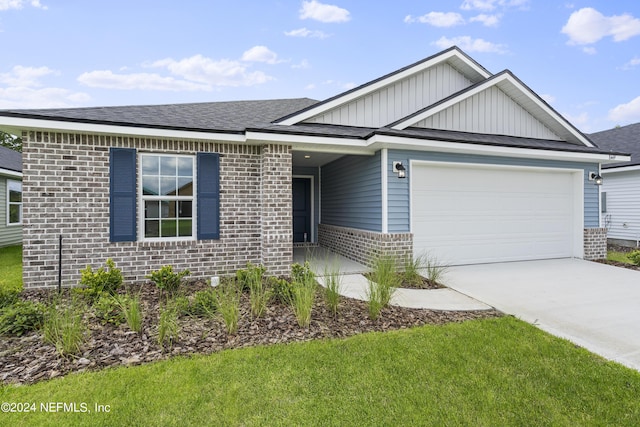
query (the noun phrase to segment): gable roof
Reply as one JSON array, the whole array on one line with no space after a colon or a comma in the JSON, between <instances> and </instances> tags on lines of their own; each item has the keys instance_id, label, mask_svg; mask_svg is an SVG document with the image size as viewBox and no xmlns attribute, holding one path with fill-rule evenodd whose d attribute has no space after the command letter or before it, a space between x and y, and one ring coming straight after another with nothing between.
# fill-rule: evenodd
<instances>
[{"instance_id":1,"label":"gable roof","mask_svg":"<svg viewBox=\"0 0 640 427\"><path fill-rule=\"evenodd\" d=\"M401 130L407 128L447 110L479 94L486 93L492 88L497 88L519 107L538 121L545 128L552 132L542 132L540 139L561 139L574 144L594 147L588 138L557 112L510 71L505 70L485 80L454 94L403 119L389 125L392 129ZM493 116L490 121L500 122L504 123L506 117L500 117L498 112L492 111L485 111ZM553 138L554 133L557 137Z\"/></svg>"},{"instance_id":2,"label":"gable roof","mask_svg":"<svg viewBox=\"0 0 640 427\"><path fill-rule=\"evenodd\" d=\"M622 152L631 153L631 160L628 162L621 162L603 165L603 168L616 168L632 166L640 166L640 123L636 123L590 134L589 136L603 151Z\"/></svg>"},{"instance_id":3,"label":"gable roof","mask_svg":"<svg viewBox=\"0 0 640 427\"><path fill-rule=\"evenodd\" d=\"M439 64L446 63L458 71L472 83L482 81L492 74L456 46L448 49L376 79L311 106L276 120L275 122L284 125L293 125L327 112L333 109L400 81Z\"/></svg>"},{"instance_id":4,"label":"gable roof","mask_svg":"<svg viewBox=\"0 0 640 427\"><path fill-rule=\"evenodd\" d=\"M22 153L16 151L2 146L0 146L0 170L3 170L21 173L22 171Z\"/></svg>"}]
</instances>

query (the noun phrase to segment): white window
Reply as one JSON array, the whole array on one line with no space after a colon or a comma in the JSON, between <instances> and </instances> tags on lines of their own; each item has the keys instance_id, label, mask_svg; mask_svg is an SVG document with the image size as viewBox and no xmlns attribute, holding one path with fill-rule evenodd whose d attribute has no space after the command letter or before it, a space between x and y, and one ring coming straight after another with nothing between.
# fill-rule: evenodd
<instances>
[{"instance_id":1,"label":"white window","mask_svg":"<svg viewBox=\"0 0 640 427\"><path fill-rule=\"evenodd\" d=\"M144 240L186 240L195 239L195 233L194 162L195 156L153 154L140 154L140 188L141 202L140 217L141 235Z\"/></svg>"},{"instance_id":2,"label":"white window","mask_svg":"<svg viewBox=\"0 0 640 427\"><path fill-rule=\"evenodd\" d=\"M22 224L22 181L7 180L7 225L18 225Z\"/></svg>"}]
</instances>

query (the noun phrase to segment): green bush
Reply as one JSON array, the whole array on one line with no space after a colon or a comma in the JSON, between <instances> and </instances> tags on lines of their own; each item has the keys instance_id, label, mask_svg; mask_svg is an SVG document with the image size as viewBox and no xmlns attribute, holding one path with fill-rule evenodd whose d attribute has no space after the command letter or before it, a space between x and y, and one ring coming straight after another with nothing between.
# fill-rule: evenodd
<instances>
[{"instance_id":1,"label":"green bush","mask_svg":"<svg viewBox=\"0 0 640 427\"><path fill-rule=\"evenodd\" d=\"M173 272L173 267L169 265L164 265L159 270L153 271L148 275L146 277L156 284L157 287L171 296L175 294L179 288L182 282L182 280L185 276L190 275L190 271L186 270L176 273Z\"/></svg>"},{"instance_id":2,"label":"green bush","mask_svg":"<svg viewBox=\"0 0 640 427\"><path fill-rule=\"evenodd\" d=\"M216 302L220 316L222 317L227 333L232 335L237 333L240 315L240 300L242 291L240 285L233 280L220 285L216 289Z\"/></svg>"},{"instance_id":3,"label":"green bush","mask_svg":"<svg viewBox=\"0 0 640 427\"><path fill-rule=\"evenodd\" d=\"M311 270L307 261L304 265L296 264L292 265L292 276L293 280L292 287L292 297L290 303L299 326L306 327L310 326L313 305L317 288L317 284L314 273Z\"/></svg>"},{"instance_id":4,"label":"green bush","mask_svg":"<svg viewBox=\"0 0 640 427\"><path fill-rule=\"evenodd\" d=\"M627 255L627 257L632 263L636 265L640 265L640 250L634 250Z\"/></svg>"},{"instance_id":5,"label":"green bush","mask_svg":"<svg viewBox=\"0 0 640 427\"><path fill-rule=\"evenodd\" d=\"M293 283L285 279L271 276L267 278L267 286L270 287L272 294L274 299L284 304L290 304L291 300L293 296Z\"/></svg>"},{"instance_id":6,"label":"green bush","mask_svg":"<svg viewBox=\"0 0 640 427\"><path fill-rule=\"evenodd\" d=\"M369 313L370 318L373 320L377 319L382 308L389 305L391 298L396 289L401 283L401 277L397 272L396 259L390 256L379 256L374 261L373 270L368 280L369 284L367 292Z\"/></svg>"},{"instance_id":7,"label":"green bush","mask_svg":"<svg viewBox=\"0 0 640 427\"><path fill-rule=\"evenodd\" d=\"M21 336L25 333L40 329L44 319L44 307L40 304L29 301L16 301L11 305L3 308L0 314L0 334L5 335Z\"/></svg>"},{"instance_id":8,"label":"green bush","mask_svg":"<svg viewBox=\"0 0 640 427\"><path fill-rule=\"evenodd\" d=\"M217 300L215 291L212 289L206 289L208 290L197 291L191 304L190 309L190 314L200 317L213 317L217 310Z\"/></svg>"},{"instance_id":9,"label":"green bush","mask_svg":"<svg viewBox=\"0 0 640 427\"><path fill-rule=\"evenodd\" d=\"M170 302L160 307L160 314L158 326L158 343L162 348L166 344L171 348L175 340L177 340L180 328L178 322L178 309L173 302Z\"/></svg>"},{"instance_id":10,"label":"green bush","mask_svg":"<svg viewBox=\"0 0 640 427\"><path fill-rule=\"evenodd\" d=\"M117 326L125 322L125 316L117 296L111 295L107 293L103 293L94 301L93 307L96 317L100 320L103 325L109 323Z\"/></svg>"},{"instance_id":11,"label":"green bush","mask_svg":"<svg viewBox=\"0 0 640 427\"><path fill-rule=\"evenodd\" d=\"M127 295L122 295L117 297L117 301L126 322L130 329L135 332L140 333L142 332L142 327L143 315L139 296L131 297Z\"/></svg>"},{"instance_id":12,"label":"green bush","mask_svg":"<svg viewBox=\"0 0 640 427\"><path fill-rule=\"evenodd\" d=\"M81 278L80 283L86 287L85 295L93 299L99 298L102 293L107 293L112 295L116 294L123 281L123 277L120 269L117 269L113 260L110 257L106 262L107 269L101 267L96 271L94 272L91 266L87 265L85 269L81 271Z\"/></svg>"}]
</instances>

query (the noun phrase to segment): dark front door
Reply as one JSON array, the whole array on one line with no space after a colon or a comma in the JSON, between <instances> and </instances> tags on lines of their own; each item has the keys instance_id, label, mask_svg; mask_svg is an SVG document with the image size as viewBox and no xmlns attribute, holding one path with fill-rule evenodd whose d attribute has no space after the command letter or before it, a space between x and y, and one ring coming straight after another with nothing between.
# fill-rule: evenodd
<instances>
[{"instance_id":1,"label":"dark front door","mask_svg":"<svg viewBox=\"0 0 640 427\"><path fill-rule=\"evenodd\" d=\"M307 242L311 240L311 180L307 178L293 178L292 187L293 221L293 242Z\"/></svg>"}]
</instances>

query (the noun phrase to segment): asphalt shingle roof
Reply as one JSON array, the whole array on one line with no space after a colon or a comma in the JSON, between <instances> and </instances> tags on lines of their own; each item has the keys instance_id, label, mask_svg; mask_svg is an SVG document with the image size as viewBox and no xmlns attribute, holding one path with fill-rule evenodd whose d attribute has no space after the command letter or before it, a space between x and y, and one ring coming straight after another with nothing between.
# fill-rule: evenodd
<instances>
[{"instance_id":1,"label":"asphalt shingle roof","mask_svg":"<svg viewBox=\"0 0 640 427\"><path fill-rule=\"evenodd\" d=\"M13 171L18 172L22 172L22 154L14 150L1 146L0 147L0 169L4 169Z\"/></svg>"},{"instance_id":2,"label":"asphalt shingle roof","mask_svg":"<svg viewBox=\"0 0 640 427\"><path fill-rule=\"evenodd\" d=\"M617 127L609 130L594 133L589 135L590 139L600 147L603 151L615 151L629 153L631 154L631 161L627 162L615 163L601 166L604 168L614 168L619 167L640 165L640 123L637 123L621 127Z\"/></svg>"}]
</instances>

